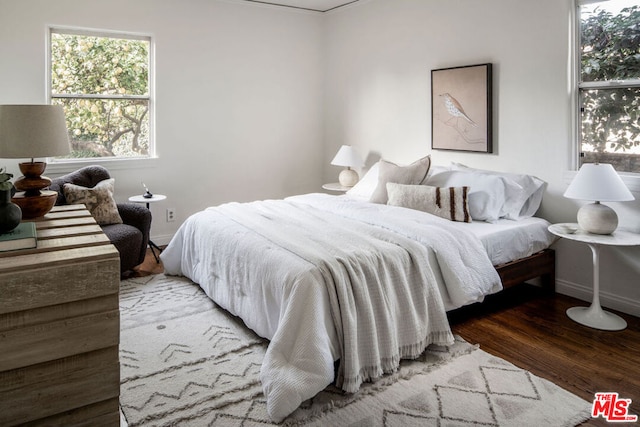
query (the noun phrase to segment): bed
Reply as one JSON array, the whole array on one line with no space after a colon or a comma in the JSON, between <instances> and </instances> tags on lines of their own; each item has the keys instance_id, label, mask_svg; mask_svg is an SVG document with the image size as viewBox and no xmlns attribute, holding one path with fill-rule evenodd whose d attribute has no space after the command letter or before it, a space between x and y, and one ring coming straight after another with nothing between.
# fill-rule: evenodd
<instances>
[{"instance_id":1,"label":"bed","mask_svg":"<svg viewBox=\"0 0 640 427\"><path fill-rule=\"evenodd\" d=\"M271 341L260 372L269 415L274 422L280 422L303 402L334 382L346 392L356 392L362 382L373 380L396 369L400 359L417 357L430 344L449 345L453 340L445 312L479 301L502 288L540 275L548 285L553 282L553 254L547 249L553 240L547 231L548 222L528 215L520 215L533 196L519 196L518 206L507 206L518 219L509 219L504 204L512 204L507 196L493 218L467 222L451 221L446 212L429 213L393 202L397 190L390 185L403 181L407 187L399 190L423 190L435 183L442 184L460 177L450 169L428 174L430 159L425 158L410 166L393 169L404 176L391 175L382 163L373 180L367 173L359 187L345 196L314 194L248 203L227 203L192 215L180 228L162 255L166 274L185 275L200 285L214 302L242 319L249 328ZM387 190L373 202L372 193L381 185ZM477 172L464 170L464 174L478 184Z\"/></svg>"}]
</instances>

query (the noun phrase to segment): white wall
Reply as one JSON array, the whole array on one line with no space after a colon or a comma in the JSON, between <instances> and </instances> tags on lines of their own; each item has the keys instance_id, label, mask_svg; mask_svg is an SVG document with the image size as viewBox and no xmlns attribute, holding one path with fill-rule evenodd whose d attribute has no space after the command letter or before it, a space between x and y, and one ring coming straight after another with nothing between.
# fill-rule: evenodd
<instances>
[{"instance_id":1,"label":"white wall","mask_svg":"<svg viewBox=\"0 0 640 427\"><path fill-rule=\"evenodd\" d=\"M0 104L19 103L42 103L46 101L45 75L47 25L70 26L151 34L155 45L157 160L137 169L124 169L107 165L116 179L116 195L119 202L142 192L141 180L153 191L167 195L167 200L153 205L152 236L157 243L166 243L187 216L205 207L232 200L241 201L281 197L319 189L322 175L322 88L322 15L237 1L211 0L176 1L172 0L0 0ZM165 210L169 207L177 208L177 222L166 223ZM18 177L17 160L3 159L0 166L12 167Z\"/></svg>"},{"instance_id":2,"label":"white wall","mask_svg":"<svg viewBox=\"0 0 640 427\"><path fill-rule=\"evenodd\" d=\"M572 86L570 68L571 0L449 0L445 1L411 0L363 0L353 5L328 14L326 36L325 165L341 144L352 144L373 162L379 156L401 163L407 163L430 153L435 163L445 165L453 160L473 167L533 174L548 182L548 190L539 214L552 222L575 222L578 204L562 197L572 163ZM430 95L430 69L487 63L493 63L494 80L494 154L487 154L434 151L430 149L431 116ZM640 248L602 250L601 283L603 304L640 316ZM563 241L556 244L558 291L591 300L592 275L590 251L587 246ZM639 203L614 204L620 213L622 225L640 232ZM325 179L335 181L336 167L325 166Z\"/></svg>"}]
</instances>

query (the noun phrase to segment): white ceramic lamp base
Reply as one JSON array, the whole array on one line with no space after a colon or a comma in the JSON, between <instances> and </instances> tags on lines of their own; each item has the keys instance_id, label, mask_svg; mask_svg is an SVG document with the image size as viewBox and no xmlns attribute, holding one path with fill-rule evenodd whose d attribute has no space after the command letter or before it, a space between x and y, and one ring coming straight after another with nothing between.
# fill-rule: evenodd
<instances>
[{"instance_id":1,"label":"white ceramic lamp base","mask_svg":"<svg viewBox=\"0 0 640 427\"><path fill-rule=\"evenodd\" d=\"M359 177L356 171L352 169L348 168L341 171L339 175L339 182L341 186L348 187L352 187L359 181Z\"/></svg>"},{"instance_id":2,"label":"white ceramic lamp base","mask_svg":"<svg viewBox=\"0 0 640 427\"><path fill-rule=\"evenodd\" d=\"M614 232L618 225L618 219L617 215L613 209L598 202L585 205L580 208L577 215L577 220L579 225L584 230L594 234L610 234Z\"/></svg>"}]
</instances>

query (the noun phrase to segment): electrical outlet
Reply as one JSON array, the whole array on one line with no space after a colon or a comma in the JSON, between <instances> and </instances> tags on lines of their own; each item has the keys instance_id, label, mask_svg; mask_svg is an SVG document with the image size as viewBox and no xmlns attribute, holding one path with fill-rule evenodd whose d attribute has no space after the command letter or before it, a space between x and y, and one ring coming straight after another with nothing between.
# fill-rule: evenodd
<instances>
[{"instance_id":1,"label":"electrical outlet","mask_svg":"<svg viewBox=\"0 0 640 427\"><path fill-rule=\"evenodd\" d=\"M176 218L176 212L175 208L167 208L166 213L166 221L169 222L174 222Z\"/></svg>"}]
</instances>

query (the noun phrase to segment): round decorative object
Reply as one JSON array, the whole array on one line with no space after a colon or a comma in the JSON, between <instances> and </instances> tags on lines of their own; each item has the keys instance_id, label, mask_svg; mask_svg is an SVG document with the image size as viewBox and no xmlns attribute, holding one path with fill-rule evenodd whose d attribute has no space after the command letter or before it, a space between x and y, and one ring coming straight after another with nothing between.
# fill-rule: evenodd
<instances>
[{"instance_id":1,"label":"round decorative object","mask_svg":"<svg viewBox=\"0 0 640 427\"><path fill-rule=\"evenodd\" d=\"M614 210L609 207L598 202L583 205L578 211L577 220L581 228L591 233L606 235L614 232L618 225L618 219Z\"/></svg>"},{"instance_id":2,"label":"round decorative object","mask_svg":"<svg viewBox=\"0 0 640 427\"><path fill-rule=\"evenodd\" d=\"M8 233L14 229L19 225L22 218L22 213L19 206L11 202L11 190L0 190L0 234Z\"/></svg>"},{"instance_id":3,"label":"round decorative object","mask_svg":"<svg viewBox=\"0 0 640 427\"><path fill-rule=\"evenodd\" d=\"M16 192L12 199L12 202L19 206L22 212L22 217L25 219L31 219L43 217L45 215L52 209L56 202L58 193L50 190L39 191L39 194L31 196L27 195L27 192Z\"/></svg>"},{"instance_id":4,"label":"round decorative object","mask_svg":"<svg viewBox=\"0 0 640 427\"><path fill-rule=\"evenodd\" d=\"M352 169L348 168L341 171L339 175L339 181L342 186L347 187L352 187L359 181L359 177L356 171Z\"/></svg>"}]
</instances>

